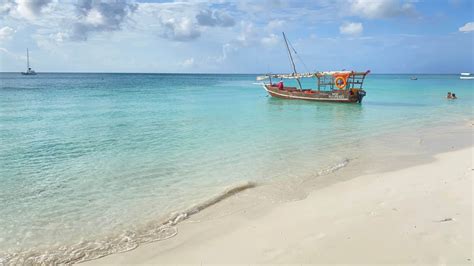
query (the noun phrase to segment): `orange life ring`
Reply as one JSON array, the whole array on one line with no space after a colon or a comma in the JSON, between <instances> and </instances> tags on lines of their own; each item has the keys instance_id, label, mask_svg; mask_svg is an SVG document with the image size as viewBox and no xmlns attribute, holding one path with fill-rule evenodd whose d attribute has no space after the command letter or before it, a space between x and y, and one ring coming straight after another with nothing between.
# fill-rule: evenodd
<instances>
[{"instance_id":1,"label":"orange life ring","mask_svg":"<svg viewBox=\"0 0 474 266\"><path fill-rule=\"evenodd\" d=\"M347 83L346 78L342 76L339 76L335 78L334 82L337 88L342 89L344 89ZM337 82L340 80L342 80L342 83Z\"/></svg>"}]
</instances>

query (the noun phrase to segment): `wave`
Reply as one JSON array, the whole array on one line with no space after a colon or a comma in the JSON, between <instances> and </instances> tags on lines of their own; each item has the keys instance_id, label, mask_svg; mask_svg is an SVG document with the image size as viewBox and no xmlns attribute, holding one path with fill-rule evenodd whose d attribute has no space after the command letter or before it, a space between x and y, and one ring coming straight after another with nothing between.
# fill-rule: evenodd
<instances>
[{"instance_id":1,"label":"wave","mask_svg":"<svg viewBox=\"0 0 474 266\"><path fill-rule=\"evenodd\" d=\"M258 186L255 182L248 181L237 184L226 189L220 193L198 204L194 205L182 211L170 214L167 219L159 221L152 222L140 229L124 231L118 235L110 236L95 240L82 241L73 245L63 246L53 246L46 250L23 250L14 252L0 253L0 265L42 265L73 264L101 258L112 254L130 251L136 248L141 244L165 240L173 237L178 234L177 224L187 219L191 216L223 200L243 191ZM348 165L351 160L345 159L337 163L316 173L317 176L327 175L336 171Z\"/></svg>"},{"instance_id":2,"label":"wave","mask_svg":"<svg viewBox=\"0 0 474 266\"><path fill-rule=\"evenodd\" d=\"M343 168L349 164L350 160L351 159L345 159L329 167L319 171L317 174L319 176L329 174L339 170L342 168Z\"/></svg>"},{"instance_id":3,"label":"wave","mask_svg":"<svg viewBox=\"0 0 474 266\"><path fill-rule=\"evenodd\" d=\"M172 214L163 222L159 222L151 223L141 229L121 232L121 234L91 241L82 241L73 245L65 246L57 246L44 250L24 250L0 254L0 265L47 265L70 264L78 263L96 259L109 255L129 251L135 249L141 244L164 240L173 237L178 234L177 224L202 210L238 193L256 186L255 182L244 182L225 189L222 193L216 195L207 200L193 206L183 211Z\"/></svg>"},{"instance_id":4,"label":"wave","mask_svg":"<svg viewBox=\"0 0 474 266\"><path fill-rule=\"evenodd\" d=\"M140 229L124 231L117 235L102 238L94 240L82 241L72 245L62 246L54 246L47 249L30 249L4 253L0 253L0 265L47 265L70 264L78 263L96 259L107 256L112 254L130 251L142 244L165 240L173 237L178 234L177 224L187 219L191 216L223 200L243 191L258 186L255 182L248 181L237 184L226 189L220 193L198 204L193 205L183 211L173 213L169 215L167 219L151 222ZM350 160L345 158L344 160L317 172L316 176L326 175L334 172L348 165Z\"/></svg>"}]
</instances>

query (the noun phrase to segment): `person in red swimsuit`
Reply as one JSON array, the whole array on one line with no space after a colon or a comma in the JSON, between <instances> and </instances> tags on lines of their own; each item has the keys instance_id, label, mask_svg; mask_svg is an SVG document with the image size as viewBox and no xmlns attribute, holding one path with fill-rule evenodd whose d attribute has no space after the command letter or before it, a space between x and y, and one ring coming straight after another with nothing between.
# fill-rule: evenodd
<instances>
[{"instance_id":1,"label":"person in red swimsuit","mask_svg":"<svg viewBox=\"0 0 474 266\"><path fill-rule=\"evenodd\" d=\"M283 81L281 80L280 80L277 85L278 89L283 89L284 87Z\"/></svg>"}]
</instances>

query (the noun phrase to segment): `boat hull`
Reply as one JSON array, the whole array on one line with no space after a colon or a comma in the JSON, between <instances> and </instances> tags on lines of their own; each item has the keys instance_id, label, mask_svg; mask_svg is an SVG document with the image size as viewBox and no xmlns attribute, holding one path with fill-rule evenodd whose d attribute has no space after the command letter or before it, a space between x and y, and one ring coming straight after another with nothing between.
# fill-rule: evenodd
<instances>
[{"instance_id":1,"label":"boat hull","mask_svg":"<svg viewBox=\"0 0 474 266\"><path fill-rule=\"evenodd\" d=\"M279 89L275 86L265 84L263 87L268 92L270 96L283 99L292 99L301 100L316 101L327 102L350 103L360 103L365 95L365 91L358 91L352 94L347 90L334 90L329 92L306 90L300 90L293 87L284 87L283 89Z\"/></svg>"}]
</instances>

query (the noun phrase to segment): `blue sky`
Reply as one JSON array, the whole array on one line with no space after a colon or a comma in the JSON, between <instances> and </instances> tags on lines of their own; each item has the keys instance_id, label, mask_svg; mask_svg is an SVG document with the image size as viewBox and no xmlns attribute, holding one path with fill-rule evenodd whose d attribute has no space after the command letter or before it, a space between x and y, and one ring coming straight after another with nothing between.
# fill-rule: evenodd
<instances>
[{"instance_id":1,"label":"blue sky","mask_svg":"<svg viewBox=\"0 0 474 266\"><path fill-rule=\"evenodd\" d=\"M293 46L298 53L297 66L299 71L334 70L342 69L365 70L369 69L376 73L447 73L474 72L474 0L296 0L292 1L274 0L150 1L100 0L0 0L0 71L23 72L26 62L25 49L29 47L31 64L38 72L181 72L204 73L239 73L290 72L290 67L280 32L285 31Z\"/></svg>"}]
</instances>

